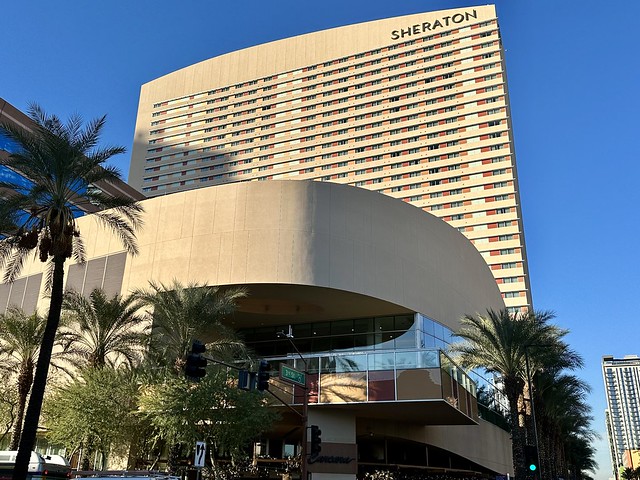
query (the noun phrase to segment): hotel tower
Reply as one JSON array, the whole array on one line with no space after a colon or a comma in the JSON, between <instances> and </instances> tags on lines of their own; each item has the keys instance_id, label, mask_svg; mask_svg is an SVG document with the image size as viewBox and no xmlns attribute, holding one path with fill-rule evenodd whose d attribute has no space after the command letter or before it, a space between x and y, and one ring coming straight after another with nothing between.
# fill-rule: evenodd
<instances>
[{"instance_id":1,"label":"hotel tower","mask_svg":"<svg viewBox=\"0 0 640 480\"><path fill-rule=\"evenodd\" d=\"M441 218L463 233L484 257L495 278L507 307L512 311L530 308L531 302L504 58L494 5L423 13L351 25L284 39L225 54L182 69L145 84L141 90L129 182L149 197L222 184L280 179L311 180L348 184L397 198Z\"/></svg>"}]
</instances>

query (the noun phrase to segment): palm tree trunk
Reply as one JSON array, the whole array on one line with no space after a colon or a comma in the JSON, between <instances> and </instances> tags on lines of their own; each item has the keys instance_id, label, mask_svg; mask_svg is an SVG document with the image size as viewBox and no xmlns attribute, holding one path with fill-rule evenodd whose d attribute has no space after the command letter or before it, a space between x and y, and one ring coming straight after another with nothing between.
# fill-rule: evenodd
<instances>
[{"instance_id":1,"label":"palm tree trunk","mask_svg":"<svg viewBox=\"0 0 640 480\"><path fill-rule=\"evenodd\" d=\"M64 276L64 267L65 257L57 254L53 259L54 268L53 273L50 306L45 329L34 376L34 380L21 436L13 474L13 480L26 480L31 452L34 447L39 421L53 347L60 319L63 298Z\"/></svg>"},{"instance_id":2,"label":"palm tree trunk","mask_svg":"<svg viewBox=\"0 0 640 480\"><path fill-rule=\"evenodd\" d=\"M527 478L527 471L525 467L524 451L525 437L525 432L524 427L520 425L519 417L518 400L520 396L520 389L518 386L518 380L504 377L504 390L508 400L510 409L512 445L512 451L515 477L519 480L523 480Z\"/></svg>"},{"instance_id":3,"label":"palm tree trunk","mask_svg":"<svg viewBox=\"0 0 640 480\"><path fill-rule=\"evenodd\" d=\"M22 365L18 378L18 408L14 424L9 450L16 450L18 449L27 398L33 381L33 362L29 359L26 365Z\"/></svg>"}]
</instances>

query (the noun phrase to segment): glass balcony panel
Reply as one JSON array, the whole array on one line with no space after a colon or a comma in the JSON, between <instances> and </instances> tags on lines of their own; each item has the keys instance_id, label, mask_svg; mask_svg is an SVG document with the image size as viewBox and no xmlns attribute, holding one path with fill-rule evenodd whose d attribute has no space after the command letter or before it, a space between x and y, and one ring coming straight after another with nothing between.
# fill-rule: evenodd
<instances>
[{"instance_id":1,"label":"glass balcony panel","mask_svg":"<svg viewBox=\"0 0 640 480\"><path fill-rule=\"evenodd\" d=\"M368 354L368 362L369 370L394 370L394 353L378 353L374 354Z\"/></svg>"},{"instance_id":2,"label":"glass balcony panel","mask_svg":"<svg viewBox=\"0 0 640 480\"><path fill-rule=\"evenodd\" d=\"M398 400L409 400L432 399L442 398L442 387L441 383L440 370L436 368L434 369L425 369L397 370L396 376L397 392L397 396Z\"/></svg>"},{"instance_id":3,"label":"glass balcony panel","mask_svg":"<svg viewBox=\"0 0 640 480\"><path fill-rule=\"evenodd\" d=\"M397 352L395 356L396 369L414 369L418 368L418 355L416 351L412 352Z\"/></svg>"},{"instance_id":4,"label":"glass balcony panel","mask_svg":"<svg viewBox=\"0 0 640 480\"><path fill-rule=\"evenodd\" d=\"M368 401L391 401L395 400L395 374L393 370L381 370L379 371L370 371L368 377Z\"/></svg>"},{"instance_id":5,"label":"glass balcony panel","mask_svg":"<svg viewBox=\"0 0 640 480\"><path fill-rule=\"evenodd\" d=\"M336 372L367 372L367 360L366 355L342 355L340 356L336 356Z\"/></svg>"},{"instance_id":6,"label":"glass balcony panel","mask_svg":"<svg viewBox=\"0 0 640 480\"><path fill-rule=\"evenodd\" d=\"M440 365L439 358L437 350L428 350L424 351L418 351L419 358L419 362L418 367L421 368L438 368Z\"/></svg>"},{"instance_id":7,"label":"glass balcony panel","mask_svg":"<svg viewBox=\"0 0 640 480\"><path fill-rule=\"evenodd\" d=\"M321 357L321 373L335 373L336 369L336 360L335 356L329 356L325 357Z\"/></svg>"},{"instance_id":8,"label":"glass balcony panel","mask_svg":"<svg viewBox=\"0 0 640 480\"><path fill-rule=\"evenodd\" d=\"M357 372L355 373L322 373L320 379L320 403L366 402L367 398L367 391L366 372Z\"/></svg>"}]
</instances>

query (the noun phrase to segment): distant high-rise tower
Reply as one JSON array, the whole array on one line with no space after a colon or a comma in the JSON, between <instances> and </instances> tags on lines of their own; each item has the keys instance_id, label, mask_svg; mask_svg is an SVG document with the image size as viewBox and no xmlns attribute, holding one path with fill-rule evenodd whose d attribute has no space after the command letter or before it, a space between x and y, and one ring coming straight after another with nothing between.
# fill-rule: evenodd
<instances>
[{"instance_id":1,"label":"distant high-rise tower","mask_svg":"<svg viewBox=\"0 0 640 480\"><path fill-rule=\"evenodd\" d=\"M640 450L640 358L636 355L628 355L621 359L616 359L612 356L604 356L602 360L602 368L607 400L607 430L609 438L614 473L617 477L620 466L636 468L640 467L637 461L638 456L636 451Z\"/></svg>"},{"instance_id":2,"label":"distant high-rise tower","mask_svg":"<svg viewBox=\"0 0 640 480\"><path fill-rule=\"evenodd\" d=\"M276 179L308 179L344 183L376 191L409 203L443 219L464 234L480 250L496 279L508 308L514 311L530 308L531 301L502 45L494 6L478 6L391 18L326 30L272 42L219 56L169 74L145 84L141 91L129 181L149 197L218 184Z\"/></svg>"}]
</instances>

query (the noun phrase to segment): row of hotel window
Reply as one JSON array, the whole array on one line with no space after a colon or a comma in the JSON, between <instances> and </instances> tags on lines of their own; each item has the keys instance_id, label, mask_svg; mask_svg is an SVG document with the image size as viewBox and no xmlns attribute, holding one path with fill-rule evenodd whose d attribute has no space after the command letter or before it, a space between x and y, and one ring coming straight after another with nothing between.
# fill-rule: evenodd
<instances>
[{"instance_id":1,"label":"row of hotel window","mask_svg":"<svg viewBox=\"0 0 640 480\"><path fill-rule=\"evenodd\" d=\"M449 183L471 180L479 180L490 176L496 176L507 174L510 169L498 169L482 171L463 177L459 175L452 177L431 180L428 185L432 186L445 185ZM192 184L196 181L201 182L218 181L243 175L253 175L249 178L256 178L254 169L250 168L224 173L185 180L191 182L185 185ZM215 170L217 166L209 166L198 169L186 170L170 174L147 177L143 178L145 183L155 182L172 178L179 178L187 175L210 170ZM333 175L321 177L326 180L351 177L367 173L373 173L386 170L381 166L371 168L337 173ZM283 173L257 178L262 179L275 179L310 174L314 173L319 166L311 166ZM390 169L420 165L421 161L417 159L390 165ZM367 184L372 184L399 180L399 179L384 176L366 180ZM487 188L501 188L510 185L505 182L489 182L475 186ZM328 170L345 166L348 162L333 163L320 166L321 170ZM271 165L260 166L257 172L263 172L280 168L285 165ZM505 145L487 147L480 151L485 152L500 150L508 147ZM180 186L181 182L175 182L170 186ZM388 158L393 158L399 156L392 153ZM403 155L409 154L404 151ZM412 188L422 188L420 186ZM335 155L329 158L341 155Z\"/></svg>"},{"instance_id":2,"label":"row of hotel window","mask_svg":"<svg viewBox=\"0 0 640 480\"><path fill-rule=\"evenodd\" d=\"M322 128L328 128L335 125L341 128L327 132L322 132L332 134L337 131L340 136L346 133L378 128L402 122L415 122L403 128L379 132L366 136L355 137L353 143L393 135L411 132L421 128L438 128L445 129L429 133L426 138L431 139L432 133L438 137L458 134L460 129L451 127L456 121L479 119L486 116L496 115L502 112L503 107L489 109L469 115L459 117L455 116L416 125L416 121L428 115L422 114L416 114L368 123L361 123L371 117L360 115L345 119L336 120L322 124ZM218 146L208 146L201 148L183 150L169 153L159 156L155 155L158 149L147 151L154 155L146 158L146 163L170 160L173 157L177 158L209 152L215 149L225 148ZM315 145L314 148L306 147L276 154L263 154L258 157L259 161L282 157L286 154L295 154L315 150ZM484 128L489 128L501 125L501 120L487 120L480 123L463 126L468 131ZM254 148L250 147L245 149L216 154L214 158L220 160L226 157L233 157L254 153ZM260 150L265 150L282 146L282 142L260 146ZM317 137L315 135L302 138L298 141L312 141ZM414 153L420 151L419 147L408 151ZM298 140L290 140L289 145L295 145ZM232 148L242 142L231 142ZM184 164L185 160L180 160L174 165ZM304 131L313 130L316 126L312 126ZM348 126L353 123L360 123L353 127ZM246 159L245 162L251 163L251 159ZM456 152L449 155L459 156ZM434 161L441 159L433 157ZM203 142L194 142L198 144ZM160 150L169 150L166 148Z\"/></svg>"},{"instance_id":3,"label":"row of hotel window","mask_svg":"<svg viewBox=\"0 0 640 480\"><path fill-rule=\"evenodd\" d=\"M389 191L393 192L437 186L488 178L488 175L495 176L505 175L512 170L508 169L498 169L491 171L487 171L473 175L457 176L432 180L425 182L416 182L392 187ZM425 172L413 172L407 175L395 175L386 177L371 178L365 181L365 185L377 184L385 182L396 182L423 175ZM192 180L202 182L221 180L225 178L231 178L241 175L250 175L254 169L246 169L219 175L200 177ZM174 178L180 178L191 173L195 174L197 170L192 170L157 176L143 179L145 183L164 181ZM337 173L335 178L346 178L383 171L383 167L379 166L363 170ZM512 185L511 181L491 182L486 182L473 185L486 191L487 187L495 189L508 187ZM314 173L316 166L291 172L280 176L276 175L272 176L282 178ZM324 165L322 169L338 168L340 164ZM435 192L431 198L443 196L443 192ZM507 200L506 196L495 197L496 201ZM207 167L197 171L203 171L211 168Z\"/></svg>"},{"instance_id":4,"label":"row of hotel window","mask_svg":"<svg viewBox=\"0 0 640 480\"><path fill-rule=\"evenodd\" d=\"M320 159L325 160L352 154L367 153L371 151L420 141L420 136L389 142L324 154L318 157L295 158L285 162L279 159L283 158L284 154L264 156L257 157L259 162L274 160L274 163L263 163L257 170L264 171L287 166L296 166L300 164L316 162ZM357 158L350 162L346 160L333 164L321 165L323 170L339 167L345 167L349 164L355 165L368 163L385 158L396 158L401 156L418 154L424 152L437 150L459 145L458 141L448 141L443 143L435 144L403 150L397 150L386 154ZM221 161L228 157L232 158L238 156L231 153L205 157L198 159L184 160L145 168L146 173L161 171L212 161ZM232 160L186 171L180 171L182 175L199 171L216 170L252 164L255 158L246 158L239 160ZM458 152L453 156L447 155L446 159L458 158L462 155L473 155L483 152L500 150L505 147L502 143ZM498 138L509 133L505 132L494 132L499 135L490 134L478 137L482 140L488 140ZM442 155L427 157L428 163L443 160ZM156 157L145 160L149 162L160 162L165 157ZM368 139L383 138L382 134L367 135ZM330 148L343 144L339 142L335 142L328 147L323 146L320 148ZM440 168L431 168L428 173L437 173ZM409 165L422 163L418 160L411 160ZM400 164L392 164L391 168L398 168L393 165L404 166ZM467 140L467 144L476 142ZM252 173L250 169L243 173ZM456 168L449 166L449 171Z\"/></svg>"},{"instance_id":5,"label":"row of hotel window","mask_svg":"<svg viewBox=\"0 0 640 480\"><path fill-rule=\"evenodd\" d=\"M205 142L215 138L220 139L252 135L252 140L237 143L251 143L256 139L265 140L295 135L314 130L316 127L327 128L334 126L333 121L325 121L319 124L300 126L301 121L308 122L316 119L317 115L298 117L274 123L261 124L260 133L271 129L291 125L292 129L274 133L255 135L257 131L256 127L243 128L221 133L205 138ZM256 122L257 118L248 119L240 122L222 123L210 127L206 126L214 121L213 117L203 120L166 129L152 130L151 135L176 131L180 132L165 137L149 139L149 144L163 143L168 141L173 142L182 138L226 130L231 124L233 130L237 126L245 127ZM390 110L379 110L383 113L395 112L413 108L440 103L463 97L463 93L424 101L417 103L399 105ZM373 101L352 106L355 111L417 97L421 92L413 93L391 98L386 103L382 101ZM426 117L457 110L455 105L414 115ZM497 100L482 99L478 101L468 101L458 105L461 109L468 108L488 103L495 103ZM337 110L329 111L322 114L325 118L336 114L335 112L344 113L349 112L349 108L342 108ZM480 89L482 94L504 88L500 85ZM388 120L389 123L400 123L402 117L395 117ZM333 102L325 102L330 104L350 100L350 97ZM314 110L315 106L305 107L305 111ZM368 118L366 114L361 116L363 121ZM299 139L305 142L306 136ZM298 114L302 112L302 108L297 110ZM357 94L354 98L360 97ZM196 128L201 126L205 128ZM328 134L332 132L324 132Z\"/></svg>"},{"instance_id":6,"label":"row of hotel window","mask_svg":"<svg viewBox=\"0 0 640 480\"><path fill-rule=\"evenodd\" d=\"M157 135L163 133L169 133L175 131L180 131L181 133L161 138L151 139L156 143L163 141L169 140L175 137L179 138L187 135L186 129L192 128L188 131L189 135L206 133L224 130L231 126L231 131L237 127L242 127L254 123L258 118L252 118L240 121L226 122L228 115L224 115L217 117L212 117L194 122L191 117L189 123L174 125L170 127L153 130L150 131L150 135ZM289 118L273 123L262 123L260 130L264 131L289 125L295 126L293 130L280 132L270 135L283 136L288 134L311 130L320 125L307 125L303 127L297 124L303 121L306 122L316 119L315 115L296 118ZM371 92L367 94L360 94L343 99L322 103L323 107L342 102L360 99L373 96L376 92ZM456 98L462 98L466 94L457 94L426 100L425 105L440 103L452 100ZM414 92L397 97L392 97L388 103L391 103L403 99L416 98L419 94L428 95L432 89L422 90L423 91ZM256 131L256 127L251 127L246 129L241 129L229 132L223 135L230 136L237 136L250 134ZM473 94L497 90L501 86L495 85L490 87L485 87L481 89L476 89ZM366 108L370 103L366 103L355 106L355 110ZM194 112L192 115L211 113L210 111L200 112ZM331 122L323 122L322 127L331 126ZM215 126L207 126L215 121L217 122ZM204 126L206 128L193 129L200 126ZM305 110L314 109L314 105L312 109L307 106ZM379 104L371 103L371 107ZM255 110L246 112L255 113ZM265 121L265 116L260 119Z\"/></svg>"},{"instance_id":7,"label":"row of hotel window","mask_svg":"<svg viewBox=\"0 0 640 480\"><path fill-rule=\"evenodd\" d=\"M373 111L362 115L334 120L335 124L346 124L350 121L361 121L384 115L390 115L412 109L427 107L426 102L416 102L410 104ZM492 97L480 100L462 103L457 105L430 110L423 110L424 116L441 116L461 110L471 110L481 106L496 103L504 100L504 97ZM211 136L195 140L188 139L182 142L164 146L147 149L148 154L166 151L173 149L186 147L190 145L210 142L219 139L225 139L228 135ZM256 135L251 137L239 139L228 144L223 142L212 147L216 149L225 149L229 147L251 144L257 140L261 142L275 137L268 135ZM282 142L263 144L259 146L260 151L283 147L287 145L296 145L302 142L304 137ZM357 106L354 111L348 107L322 113L323 117L337 116L347 114L358 110ZM459 121L458 116L448 116L444 122L453 123ZM293 133L300 133L314 130L317 125L312 128L304 127ZM366 106L389 105L376 102L368 102ZM180 138L190 137L190 133L180 134ZM481 112L471 112L471 115L476 115ZM159 143L155 140L150 140L149 143ZM308 150L315 147L304 147ZM464 114L460 119L464 121ZM358 120L357 117L363 117Z\"/></svg>"},{"instance_id":8,"label":"row of hotel window","mask_svg":"<svg viewBox=\"0 0 640 480\"><path fill-rule=\"evenodd\" d=\"M236 90L255 87L259 81L264 84L285 78L295 77L307 72L317 70L321 71L332 66L356 61L368 57L379 55L385 52L431 41L440 38L478 28L495 25L495 22L483 22L469 27L469 30L461 29L446 31L436 35L432 35L355 54L350 56L332 60L319 64L311 65L304 68L278 74L244 82L232 86ZM401 58L449 47L455 44L466 43L496 35L498 30L491 30L453 40L427 46L398 53L349 66L356 68L361 68L372 65L380 64L382 60L391 61ZM170 105L204 95L214 95L231 91L231 86L225 86L216 89L168 100L154 104L153 108L159 108ZM343 66L339 69L322 72L324 76L345 72L349 67ZM263 87L263 91L286 86L288 82ZM253 90L233 94L236 99ZM492 41L481 43L483 47L491 46L496 42ZM454 52L445 52L445 55L451 54ZM307 77L300 80L311 80ZM433 56L432 60L437 59Z\"/></svg>"},{"instance_id":9,"label":"row of hotel window","mask_svg":"<svg viewBox=\"0 0 640 480\"><path fill-rule=\"evenodd\" d=\"M483 74L482 71L500 69L500 63L493 61L497 51L473 57L469 61L461 60L412 69L406 68L427 62L413 62L383 69L376 69L351 76L346 76L327 81L304 85L274 94L259 96L239 102L230 101L227 96L190 103L174 108L153 112L151 118L164 117L151 122L152 126L161 124L168 120L174 120L198 113L194 110L208 108L207 113L221 112L229 109L236 110L232 116L237 117L257 112L255 108L240 110L244 107L254 105L260 101L263 110L280 107L293 100L297 103L301 101L308 102L316 100L319 94L324 98L373 87L378 85L396 83L374 94L390 93L422 85L434 84L431 92L476 85L483 82L502 79L502 72ZM437 82L449 80L459 76L474 76L461 82L437 86ZM399 73L385 76L382 74L397 71L401 66L406 69ZM449 73L440 71L437 75L426 76L434 71L452 69ZM353 84L356 80L377 76L381 78L368 78L365 82ZM317 89L328 89L323 92L313 92ZM421 79L412 79L416 76L421 76ZM474 65L466 65L473 61ZM217 103L222 104L212 108ZM251 93L258 94L257 90Z\"/></svg>"},{"instance_id":10,"label":"row of hotel window","mask_svg":"<svg viewBox=\"0 0 640 480\"><path fill-rule=\"evenodd\" d=\"M432 83L430 82L447 80L459 75L472 74L473 72L497 68L499 63L489 63L468 70L464 70L421 79L413 79L406 83L346 97L340 98L340 102L353 101L368 96L387 94L393 94L401 89L411 88ZM151 121L152 127L182 118L189 124L194 115L205 114L213 114L225 111L230 107L234 110L242 106L257 103L257 98L237 104L224 105L213 108L206 107L210 102L196 103L180 107L179 111L183 111L187 113L169 118L165 117L169 111L153 112L152 117L164 116L165 118ZM292 96L286 100L281 100L263 105L259 111L266 111L276 108L281 108L308 102L307 108L321 106L327 107L328 101L316 102L318 94L300 95L304 92L313 90L318 86L314 85L305 88L292 91ZM466 92L459 92L460 95L470 95L479 90L475 84L501 79L503 75L491 74L469 79L462 82L454 82L438 86L434 85L422 91L423 95L429 95L446 90L467 86L471 88ZM345 86L339 89L322 93L324 97L339 94L352 92L367 87L371 87L382 84L383 79L389 83L425 73L430 69L421 69L362 83L351 87ZM235 118L247 115L256 116L257 107L236 111L231 116ZM221 122L229 118L229 114L224 113L209 120ZM162 133L162 129L151 130L153 134ZM241 125L243 121L233 121L231 125ZM272 100L271 96L260 99L265 102ZM266 119L274 117L273 113L261 118ZM172 124L176 127L184 128L184 124L180 125ZM337 81L337 83L344 83L344 81ZM335 98L332 102L339 102Z\"/></svg>"}]
</instances>

